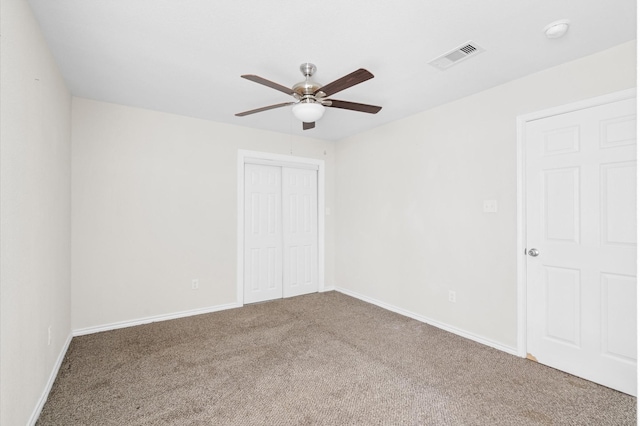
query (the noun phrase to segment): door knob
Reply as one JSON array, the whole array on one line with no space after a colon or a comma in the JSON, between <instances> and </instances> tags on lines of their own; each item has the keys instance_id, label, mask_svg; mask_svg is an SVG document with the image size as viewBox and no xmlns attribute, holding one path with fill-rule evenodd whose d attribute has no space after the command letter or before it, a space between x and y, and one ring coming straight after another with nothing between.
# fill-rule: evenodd
<instances>
[{"instance_id":1,"label":"door knob","mask_svg":"<svg viewBox=\"0 0 640 426\"><path fill-rule=\"evenodd\" d=\"M537 257L540 253L537 249L533 248L528 251L528 254L533 257Z\"/></svg>"}]
</instances>

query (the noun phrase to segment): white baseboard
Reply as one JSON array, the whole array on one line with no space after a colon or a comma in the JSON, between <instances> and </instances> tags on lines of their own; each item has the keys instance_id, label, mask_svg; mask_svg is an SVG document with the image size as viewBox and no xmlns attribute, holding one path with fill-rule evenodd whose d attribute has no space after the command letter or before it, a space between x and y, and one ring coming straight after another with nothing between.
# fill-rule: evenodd
<instances>
[{"instance_id":1,"label":"white baseboard","mask_svg":"<svg viewBox=\"0 0 640 426\"><path fill-rule=\"evenodd\" d=\"M36 406L27 424L31 426L35 425L46 402L59 371L72 339L72 335L70 332L60 352L52 370L48 380Z\"/></svg>"},{"instance_id":2,"label":"white baseboard","mask_svg":"<svg viewBox=\"0 0 640 426\"><path fill-rule=\"evenodd\" d=\"M148 317L132 320L117 322L103 325L84 328L73 330L73 336L79 336L129 327L162 321L175 319L214 312L241 307L241 304L235 302L228 304L215 306L179 312Z\"/></svg>"},{"instance_id":3,"label":"white baseboard","mask_svg":"<svg viewBox=\"0 0 640 426\"><path fill-rule=\"evenodd\" d=\"M513 355L518 356L518 352L517 348L511 347L474 334L440 322L432 319L380 301L353 291L336 286L335 290L347 295L375 305L388 310L433 326L471 340Z\"/></svg>"},{"instance_id":4,"label":"white baseboard","mask_svg":"<svg viewBox=\"0 0 640 426\"><path fill-rule=\"evenodd\" d=\"M333 286L326 286L321 290L318 292L325 292L334 291L336 290L335 286L331 285Z\"/></svg>"}]
</instances>

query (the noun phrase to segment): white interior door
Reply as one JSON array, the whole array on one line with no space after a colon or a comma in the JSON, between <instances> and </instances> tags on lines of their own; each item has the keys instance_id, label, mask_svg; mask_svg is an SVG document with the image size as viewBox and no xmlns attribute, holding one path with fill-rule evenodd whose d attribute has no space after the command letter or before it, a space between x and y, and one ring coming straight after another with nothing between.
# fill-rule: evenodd
<instances>
[{"instance_id":1,"label":"white interior door","mask_svg":"<svg viewBox=\"0 0 640 426\"><path fill-rule=\"evenodd\" d=\"M282 171L283 189L283 237L285 254L284 259L284 270L283 274L284 284L283 292L285 297L289 297L316 292L318 291L318 241L317 170L289 168L284 167Z\"/></svg>"},{"instance_id":2,"label":"white interior door","mask_svg":"<svg viewBox=\"0 0 640 426\"><path fill-rule=\"evenodd\" d=\"M632 395L637 395L636 213L636 99L629 99L528 122L525 129L526 190L527 300L527 352L539 362Z\"/></svg>"},{"instance_id":3,"label":"white interior door","mask_svg":"<svg viewBox=\"0 0 640 426\"><path fill-rule=\"evenodd\" d=\"M281 167L245 164L244 217L245 226L244 257L244 303L252 303L279 298L283 297L282 278L282 207Z\"/></svg>"},{"instance_id":4,"label":"white interior door","mask_svg":"<svg viewBox=\"0 0 640 426\"><path fill-rule=\"evenodd\" d=\"M244 183L244 303L252 303L305 294L318 291L318 205L317 170L254 164L245 164Z\"/></svg>"}]
</instances>

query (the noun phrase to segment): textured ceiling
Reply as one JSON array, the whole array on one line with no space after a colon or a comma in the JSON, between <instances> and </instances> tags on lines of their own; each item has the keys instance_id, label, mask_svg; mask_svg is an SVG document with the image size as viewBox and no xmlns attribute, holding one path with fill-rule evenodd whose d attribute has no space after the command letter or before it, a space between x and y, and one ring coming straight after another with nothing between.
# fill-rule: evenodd
<instances>
[{"instance_id":1,"label":"textured ceiling","mask_svg":"<svg viewBox=\"0 0 640 426\"><path fill-rule=\"evenodd\" d=\"M285 133L302 134L320 139L337 140L564 62L578 58L636 38L636 0L464 0L327 0L319 2L294 0L29 0L52 52L73 95L98 100ZM285 94L239 77L243 74L255 74L288 87L303 79L298 67L306 61L317 65L316 81L324 85L361 67L373 72L375 78L332 96L337 99L383 106L377 116L329 107L315 129L304 131L287 106L245 117L234 117L237 112L293 100ZM428 65L431 60L468 41L474 41L486 51L443 71ZM564 39L547 40L541 30L547 23L566 17L572 24Z\"/></svg>"}]
</instances>

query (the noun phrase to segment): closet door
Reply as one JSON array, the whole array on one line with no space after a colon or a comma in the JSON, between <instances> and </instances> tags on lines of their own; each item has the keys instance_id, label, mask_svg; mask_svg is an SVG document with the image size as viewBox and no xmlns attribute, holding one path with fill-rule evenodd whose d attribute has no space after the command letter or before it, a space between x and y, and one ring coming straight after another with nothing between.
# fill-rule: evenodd
<instances>
[{"instance_id":1,"label":"closet door","mask_svg":"<svg viewBox=\"0 0 640 426\"><path fill-rule=\"evenodd\" d=\"M284 261L283 282L283 297L291 297L318 291L318 236L317 171L313 170L282 167L283 225Z\"/></svg>"},{"instance_id":2,"label":"closet door","mask_svg":"<svg viewBox=\"0 0 640 426\"><path fill-rule=\"evenodd\" d=\"M251 303L275 299L283 297L282 276L282 255L283 251L282 238L282 202L281 167L249 164L245 164L244 217L244 303Z\"/></svg>"}]
</instances>

